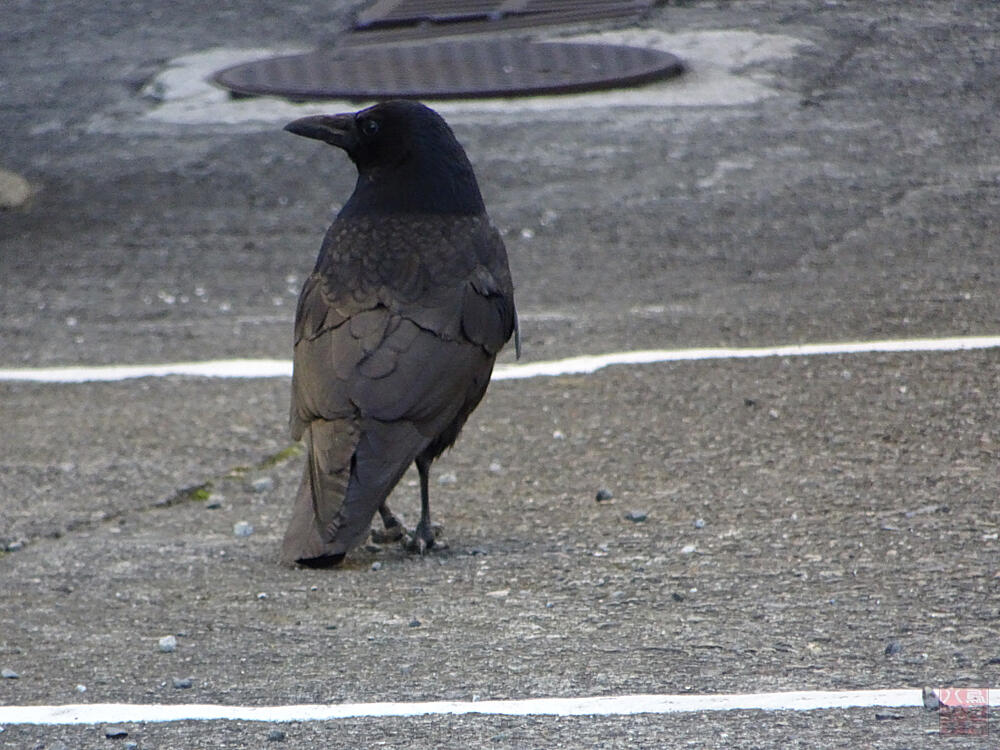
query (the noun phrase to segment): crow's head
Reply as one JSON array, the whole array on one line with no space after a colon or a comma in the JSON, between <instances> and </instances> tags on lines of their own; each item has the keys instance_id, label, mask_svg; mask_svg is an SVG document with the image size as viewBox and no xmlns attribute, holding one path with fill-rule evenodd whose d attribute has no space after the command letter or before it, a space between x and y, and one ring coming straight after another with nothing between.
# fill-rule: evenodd
<instances>
[{"instance_id":1,"label":"crow's head","mask_svg":"<svg viewBox=\"0 0 1000 750\"><path fill-rule=\"evenodd\" d=\"M412 210L437 212L478 213L483 210L481 196L468 158L444 119L433 110L415 101L392 100L353 113L308 116L289 123L284 129L295 134L323 141L343 149L358 168L359 180L352 201L352 209L373 212Z\"/></svg>"}]
</instances>

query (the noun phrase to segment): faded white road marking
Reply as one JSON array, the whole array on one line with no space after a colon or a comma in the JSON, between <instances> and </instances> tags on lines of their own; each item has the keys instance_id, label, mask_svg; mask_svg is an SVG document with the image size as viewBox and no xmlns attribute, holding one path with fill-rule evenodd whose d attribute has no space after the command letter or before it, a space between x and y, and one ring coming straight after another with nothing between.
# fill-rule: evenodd
<instances>
[{"instance_id":1,"label":"faded white road marking","mask_svg":"<svg viewBox=\"0 0 1000 750\"><path fill-rule=\"evenodd\" d=\"M255 378L290 377L292 373L292 361L267 359L234 359L152 365L135 365L79 366L40 368L0 369L0 380L54 383L107 382L147 377L182 376L220 378Z\"/></svg>"},{"instance_id":2,"label":"faded white road marking","mask_svg":"<svg viewBox=\"0 0 1000 750\"><path fill-rule=\"evenodd\" d=\"M1000 347L1000 336L985 336L793 345L751 348L700 348L673 350L644 350L572 357L567 359L520 364L505 364L496 366L492 380L507 380L573 374L589 374L609 366L704 360L815 356L845 354L930 352L949 352L996 348ZM0 369L0 381L20 381L50 383L108 382L145 377L181 376L223 378L254 378L291 377L292 365L290 361L265 359L237 359L152 365Z\"/></svg>"},{"instance_id":3,"label":"faded white road marking","mask_svg":"<svg viewBox=\"0 0 1000 750\"><path fill-rule=\"evenodd\" d=\"M351 718L470 714L560 716L607 716L741 710L788 710L803 711L854 708L894 708L923 706L922 690L918 689L887 689L883 690L781 692L748 694L685 695L627 695L623 696L469 701L394 702L264 706L231 706L215 704L85 704L42 706L0 706L0 724L80 724L217 720L274 722L319 721ZM999 697L991 700L991 705L1000 705Z\"/></svg>"}]
</instances>

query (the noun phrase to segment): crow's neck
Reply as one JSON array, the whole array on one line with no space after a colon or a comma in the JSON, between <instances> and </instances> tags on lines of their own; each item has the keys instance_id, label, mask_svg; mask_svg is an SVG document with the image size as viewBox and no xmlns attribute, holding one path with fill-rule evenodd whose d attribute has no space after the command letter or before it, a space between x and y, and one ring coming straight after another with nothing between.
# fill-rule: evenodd
<instances>
[{"instance_id":1,"label":"crow's neck","mask_svg":"<svg viewBox=\"0 0 1000 750\"><path fill-rule=\"evenodd\" d=\"M470 165L421 164L412 162L405 165L360 171L353 194L340 212L345 218L368 215L408 213L413 214L445 214L478 215L485 212L484 203Z\"/></svg>"}]
</instances>

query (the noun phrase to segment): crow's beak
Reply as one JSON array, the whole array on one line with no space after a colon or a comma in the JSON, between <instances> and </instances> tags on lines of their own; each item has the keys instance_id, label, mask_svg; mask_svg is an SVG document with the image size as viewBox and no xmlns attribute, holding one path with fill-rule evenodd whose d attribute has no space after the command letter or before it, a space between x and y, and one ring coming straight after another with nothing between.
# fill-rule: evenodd
<instances>
[{"instance_id":1,"label":"crow's beak","mask_svg":"<svg viewBox=\"0 0 1000 750\"><path fill-rule=\"evenodd\" d=\"M358 146L358 137L353 114L340 114L338 115L317 115L304 117L293 121L287 124L283 129L294 134L323 141L343 149L349 153Z\"/></svg>"}]
</instances>

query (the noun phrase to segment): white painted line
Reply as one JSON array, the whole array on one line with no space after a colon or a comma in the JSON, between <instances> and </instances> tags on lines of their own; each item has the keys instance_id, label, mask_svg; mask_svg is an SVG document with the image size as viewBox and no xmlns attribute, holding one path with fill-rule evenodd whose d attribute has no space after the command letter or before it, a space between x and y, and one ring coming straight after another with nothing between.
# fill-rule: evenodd
<instances>
[{"instance_id":1,"label":"white painted line","mask_svg":"<svg viewBox=\"0 0 1000 750\"><path fill-rule=\"evenodd\" d=\"M894 708L923 706L922 690L916 689L888 689L882 690L778 692L772 693L696 695L627 695L623 696L470 701L392 702L266 706L232 706L213 704L80 704L48 706L0 706L0 724L81 724L158 722L196 720L254 721L265 722L322 721L350 718L472 714L523 716L608 716L742 710L788 710L803 711L854 708ZM991 705L1000 705L999 696L991 701Z\"/></svg>"},{"instance_id":2,"label":"white painted line","mask_svg":"<svg viewBox=\"0 0 1000 750\"><path fill-rule=\"evenodd\" d=\"M21 381L53 383L110 382L136 378L175 376L222 378L253 378L292 377L292 361L261 359L235 359L198 362L188 362L156 365L51 367L45 368L0 369L0 381Z\"/></svg>"},{"instance_id":3,"label":"white painted line","mask_svg":"<svg viewBox=\"0 0 1000 750\"><path fill-rule=\"evenodd\" d=\"M845 354L927 352L948 352L1000 348L1000 336L986 336L794 345L753 348L701 348L674 350L643 350L613 353L523 364L507 364L496 366L492 380L508 380L572 374L589 374L609 366L704 360L815 356ZM19 381L49 383L107 382L146 377L183 376L221 378L255 378L290 377L292 373L291 361L262 359L237 359L155 365L32 368L0 369L0 381Z\"/></svg>"},{"instance_id":4,"label":"white painted line","mask_svg":"<svg viewBox=\"0 0 1000 750\"><path fill-rule=\"evenodd\" d=\"M810 356L848 354L908 352L949 352L1000 347L1000 336L987 337L958 337L934 339L887 340L881 341L794 345L753 348L701 348L677 350L642 350L591 356L580 356L562 360L514 365L501 365L495 369L493 379L498 380L574 374L589 374L610 365L639 364L704 360Z\"/></svg>"}]
</instances>

